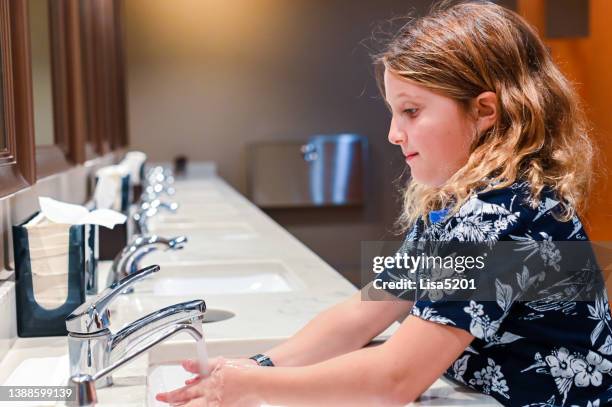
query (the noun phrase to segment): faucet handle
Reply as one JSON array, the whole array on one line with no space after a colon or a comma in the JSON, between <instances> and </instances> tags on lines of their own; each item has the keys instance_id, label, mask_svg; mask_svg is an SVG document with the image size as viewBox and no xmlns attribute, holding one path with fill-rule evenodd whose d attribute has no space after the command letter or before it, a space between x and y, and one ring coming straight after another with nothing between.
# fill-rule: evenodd
<instances>
[{"instance_id":1,"label":"faucet handle","mask_svg":"<svg viewBox=\"0 0 612 407\"><path fill-rule=\"evenodd\" d=\"M107 308L115 297L139 280L148 276L160 270L160 265L153 265L141 269L115 282L95 297L79 306L66 318L66 327L69 333L84 334L98 332L107 328L110 324L110 312Z\"/></svg>"}]
</instances>

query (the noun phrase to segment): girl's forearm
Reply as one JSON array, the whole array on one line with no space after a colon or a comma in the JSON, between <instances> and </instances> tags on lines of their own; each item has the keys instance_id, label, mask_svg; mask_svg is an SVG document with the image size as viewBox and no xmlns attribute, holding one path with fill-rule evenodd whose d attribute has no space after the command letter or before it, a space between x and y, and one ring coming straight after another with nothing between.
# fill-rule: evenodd
<instances>
[{"instance_id":1,"label":"girl's forearm","mask_svg":"<svg viewBox=\"0 0 612 407\"><path fill-rule=\"evenodd\" d=\"M321 313L291 338L266 353L277 366L287 367L296 366L304 366L322 361L362 348L391 324L403 313L407 312L411 307L411 302L387 301L361 301L361 295L358 293L347 300Z\"/></svg>"},{"instance_id":2,"label":"girl's forearm","mask_svg":"<svg viewBox=\"0 0 612 407\"><path fill-rule=\"evenodd\" d=\"M301 367L259 368L232 372L234 377L228 379L238 381L237 386L247 393L256 395L259 400L271 405L302 406L325 405L344 406L403 405L405 401L397 401L397 377L393 373L393 363L377 347L361 349L317 364Z\"/></svg>"},{"instance_id":3,"label":"girl's forearm","mask_svg":"<svg viewBox=\"0 0 612 407\"><path fill-rule=\"evenodd\" d=\"M349 333L350 327L346 320L346 325L342 325L342 310L333 308L323 312L305 326L292 337L266 353L278 367L304 366L325 360L359 348L364 346L363 339Z\"/></svg>"}]
</instances>

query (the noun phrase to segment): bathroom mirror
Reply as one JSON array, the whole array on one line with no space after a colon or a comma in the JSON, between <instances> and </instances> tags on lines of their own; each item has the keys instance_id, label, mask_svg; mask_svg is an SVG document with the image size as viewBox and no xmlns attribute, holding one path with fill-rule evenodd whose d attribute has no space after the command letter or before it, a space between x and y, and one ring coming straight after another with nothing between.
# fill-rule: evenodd
<instances>
[{"instance_id":1,"label":"bathroom mirror","mask_svg":"<svg viewBox=\"0 0 612 407\"><path fill-rule=\"evenodd\" d=\"M75 163L82 162L81 145L78 140L83 132L80 127L80 107L83 103L79 90L79 80L78 72L80 68L73 63L79 56L73 52L78 46L77 39L70 30L78 26L78 14L74 13L77 3L46 0L27 0L28 10L28 26L30 41L33 119L34 134L36 150L36 172L39 179L68 169Z\"/></svg>"},{"instance_id":2,"label":"bathroom mirror","mask_svg":"<svg viewBox=\"0 0 612 407\"><path fill-rule=\"evenodd\" d=\"M36 146L46 146L55 144L53 97L53 85L50 24L49 13L49 3L45 0L29 0L28 2L32 77L33 106L35 139Z\"/></svg>"}]
</instances>

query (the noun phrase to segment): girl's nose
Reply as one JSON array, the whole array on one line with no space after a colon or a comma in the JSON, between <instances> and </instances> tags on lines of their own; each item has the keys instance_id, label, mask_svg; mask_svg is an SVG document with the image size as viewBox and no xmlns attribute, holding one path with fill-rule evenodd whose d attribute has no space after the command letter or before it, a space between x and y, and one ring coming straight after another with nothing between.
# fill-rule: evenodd
<instances>
[{"instance_id":1,"label":"girl's nose","mask_svg":"<svg viewBox=\"0 0 612 407\"><path fill-rule=\"evenodd\" d=\"M406 141L406 137L404 133L402 131L398 130L394 124L394 121L392 120L389 131L388 137L388 141L392 144L396 145L400 145Z\"/></svg>"}]
</instances>

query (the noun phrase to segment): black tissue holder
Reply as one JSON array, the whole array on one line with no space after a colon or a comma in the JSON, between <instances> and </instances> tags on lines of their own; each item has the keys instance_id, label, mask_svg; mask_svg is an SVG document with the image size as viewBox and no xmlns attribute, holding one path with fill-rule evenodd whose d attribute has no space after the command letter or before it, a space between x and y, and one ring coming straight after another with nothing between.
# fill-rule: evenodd
<instances>
[{"instance_id":1,"label":"black tissue holder","mask_svg":"<svg viewBox=\"0 0 612 407\"><path fill-rule=\"evenodd\" d=\"M128 174L121 179L121 207L120 211L128 217L125 223L116 225L112 230L105 227L97 227L98 231L99 253L99 260L113 260L120 251L127 245L129 232L128 229L129 215L129 209L132 198L132 189L130 185L130 178Z\"/></svg>"},{"instance_id":2,"label":"black tissue holder","mask_svg":"<svg viewBox=\"0 0 612 407\"><path fill-rule=\"evenodd\" d=\"M17 322L18 336L23 337L62 336L67 335L65 319L73 310L85 301L85 225L73 225L69 227L68 246L68 255L67 290L66 300L60 305L54 308L45 308L37 302L34 293L33 272L30 251L30 240L28 234L28 230L25 226L37 213L23 223L12 227L15 268Z\"/></svg>"}]
</instances>

